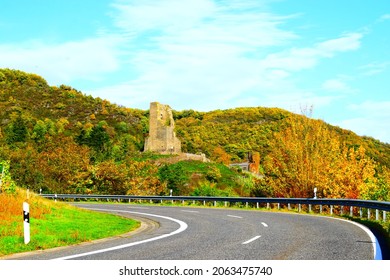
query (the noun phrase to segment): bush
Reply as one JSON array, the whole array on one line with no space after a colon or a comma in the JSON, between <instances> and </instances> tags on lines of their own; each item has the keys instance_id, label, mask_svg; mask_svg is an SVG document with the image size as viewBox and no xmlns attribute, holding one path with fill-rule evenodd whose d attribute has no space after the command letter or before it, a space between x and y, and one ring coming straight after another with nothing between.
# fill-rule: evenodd
<instances>
[{"instance_id":1,"label":"bush","mask_svg":"<svg viewBox=\"0 0 390 280\"><path fill-rule=\"evenodd\" d=\"M191 193L191 196L200 196L219 197L228 197L235 196L233 191L229 190L225 190L217 189L215 183L210 182L206 180L206 181L201 182L197 188Z\"/></svg>"},{"instance_id":2,"label":"bush","mask_svg":"<svg viewBox=\"0 0 390 280\"><path fill-rule=\"evenodd\" d=\"M4 192L8 194L14 194L16 191L16 185L14 181L13 181L9 172L9 162L3 160L1 161L0 162L0 193Z\"/></svg>"}]
</instances>

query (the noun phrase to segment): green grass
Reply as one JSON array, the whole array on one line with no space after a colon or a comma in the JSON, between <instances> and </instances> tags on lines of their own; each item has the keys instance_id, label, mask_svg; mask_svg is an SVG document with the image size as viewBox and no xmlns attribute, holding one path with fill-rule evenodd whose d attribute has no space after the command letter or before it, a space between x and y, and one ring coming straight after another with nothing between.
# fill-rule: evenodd
<instances>
[{"instance_id":1,"label":"green grass","mask_svg":"<svg viewBox=\"0 0 390 280\"><path fill-rule=\"evenodd\" d=\"M214 168L218 169L220 173L220 177L217 180L217 186L234 187L236 186L235 180L239 175L224 164L215 163L211 163L195 161L182 161L175 164L174 165L180 166L184 173L188 178L194 173L200 173L206 175Z\"/></svg>"},{"instance_id":2,"label":"green grass","mask_svg":"<svg viewBox=\"0 0 390 280\"><path fill-rule=\"evenodd\" d=\"M30 243L25 246L23 237L20 233L15 235L4 235L4 232L21 232L15 228L22 226L23 222L16 221L12 223L6 228L0 225L0 230L3 234L0 237L0 256L29 251L39 250L80 243L81 242L94 240L117 235L134 230L139 226L139 222L129 219L110 214L101 213L84 210L64 205L63 207L57 207L53 209L50 214L45 214L43 218L39 219L30 218L31 239Z\"/></svg>"}]
</instances>

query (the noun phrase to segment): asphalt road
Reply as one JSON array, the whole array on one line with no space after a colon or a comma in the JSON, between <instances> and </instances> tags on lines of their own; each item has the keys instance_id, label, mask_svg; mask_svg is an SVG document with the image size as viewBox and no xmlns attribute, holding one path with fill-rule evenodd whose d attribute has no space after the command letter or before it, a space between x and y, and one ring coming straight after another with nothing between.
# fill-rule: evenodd
<instances>
[{"instance_id":1,"label":"asphalt road","mask_svg":"<svg viewBox=\"0 0 390 280\"><path fill-rule=\"evenodd\" d=\"M111 205L105 204L79 204L78 207L89 208L98 211L108 211L143 221L142 226L136 233L128 235L96 242L89 242L79 245L14 256L10 258L29 259L122 260L247 260L253 259L268 260L336 260L340 259L351 260L369 260L374 258L375 250L375 244L367 232L355 224L343 220L317 216L298 214L207 208L174 207L152 206L140 206L120 204Z\"/></svg>"}]
</instances>

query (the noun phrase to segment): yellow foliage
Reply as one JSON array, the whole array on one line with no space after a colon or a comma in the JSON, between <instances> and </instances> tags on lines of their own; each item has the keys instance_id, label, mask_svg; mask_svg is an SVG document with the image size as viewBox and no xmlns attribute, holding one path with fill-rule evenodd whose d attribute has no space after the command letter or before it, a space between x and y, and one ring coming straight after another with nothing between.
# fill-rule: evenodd
<instances>
[{"instance_id":1,"label":"yellow foliage","mask_svg":"<svg viewBox=\"0 0 390 280\"><path fill-rule=\"evenodd\" d=\"M15 222L15 217L19 217L22 222L22 210L23 202L28 202L30 206L30 217L35 219L42 218L43 215L51 213L51 206L52 202L39 196L32 192L29 192L29 199L27 199L27 194L26 190L20 189L18 188L15 194L0 193L0 227L4 227L5 229L10 228L10 223ZM18 235L22 236L23 233L22 228L22 223L19 224L21 225L14 230L17 232L12 232L12 234ZM10 231L4 230L5 231L0 231L0 235L10 235Z\"/></svg>"},{"instance_id":2,"label":"yellow foliage","mask_svg":"<svg viewBox=\"0 0 390 280\"><path fill-rule=\"evenodd\" d=\"M220 147L216 147L213 152L213 157L216 162L222 163L226 165L230 164L231 162L231 158L229 154L224 150Z\"/></svg>"},{"instance_id":3,"label":"yellow foliage","mask_svg":"<svg viewBox=\"0 0 390 280\"><path fill-rule=\"evenodd\" d=\"M287 121L285 129L274 134L274 140L272 144L272 151L265 160L266 176L267 181L274 189L277 196L290 197L312 197L314 188L318 190L319 197L332 197L359 198L361 192L365 192L371 185L376 183L375 174L376 163L365 154L364 148L360 147L356 150L341 143L338 136L333 132L321 121L291 116Z\"/></svg>"}]
</instances>

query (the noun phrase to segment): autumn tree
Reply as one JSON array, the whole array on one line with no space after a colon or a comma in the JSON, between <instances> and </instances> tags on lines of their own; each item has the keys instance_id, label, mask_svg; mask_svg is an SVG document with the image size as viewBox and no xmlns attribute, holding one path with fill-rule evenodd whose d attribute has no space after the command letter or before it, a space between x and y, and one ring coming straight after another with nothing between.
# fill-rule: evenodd
<instances>
[{"instance_id":1,"label":"autumn tree","mask_svg":"<svg viewBox=\"0 0 390 280\"><path fill-rule=\"evenodd\" d=\"M129 182L127 186L127 194L132 195L165 195L168 193L167 188L165 183L160 181L158 174L158 166L148 161L143 161L139 162L128 159L125 164L126 164L126 170Z\"/></svg>"},{"instance_id":2,"label":"autumn tree","mask_svg":"<svg viewBox=\"0 0 390 280\"><path fill-rule=\"evenodd\" d=\"M369 184L375 184L375 163L365 155L365 151L362 147L356 150L341 143L338 136L328 128L324 122L297 115L293 115L287 119L284 130L274 133L274 139L272 143L272 151L265 160L266 181L273 187L276 196L291 197L313 197L313 189L317 188L319 196L328 197L340 197L357 198L362 190Z\"/></svg>"},{"instance_id":3,"label":"autumn tree","mask_svg":"<svg viewBox=\"0 0 390 280\"><path fill-rule=\"evenodd\" d=\"M46 149L37 155L35 166L40 173L43 179L43 184L50 188L51 192L64 193L73 193L78 181L89 173L88 172L90 163L89 154L89 149L84 146L80 146L75 143L71 137L59 137L46 145Z\"/></svg>"},{"instance_id":4,"label":"autumn tree","mask_svg":"<svg viewBox=\"0 0 390 280\"><path fill-rule=\"evenodd\" d=\"M27 140L28 132L26 121L22 116L21 114L17 114L19 115L8 125L6 130L7 134L7 142L11 144L13 143L20 142L24 142Z\"/></svg>"},{"instance_id":5,"label":"autumn tree","mask_svg":"<svg viewBox=\"0 0 390 280\"><path fill-rule=\"evenodd\" d=\"M188 178L185 174L184 170L181 165L178 165L166 164L159 168L158 172L158 176L161 181L166 183L168 189L172 189L174 195L184 194L183 193L183 189L188 182Z\"/></svg>"},{"instance_id":6,"label":"autumn tree","mask_svg":"<svg viewBox=\"0 0 390 280\"><path fill-rule=\"evenodd\" d=\"M105 160L109 158L112 148L109 134L107 132L103 124L98 124L100 125L84 127L79 134L76 139L77 143L81 145L85 145L91 148L93 152L91 158L93 161L100 162Z\"/></svg>"},{"instance_id":7,"label":"autumn tree","mask_svg":"<svg viewBox=\"0 0 390 280\"><path fill-rule=\"evenodd\" d=\"M390 171L388 168L384 167L383 166L383 170L378 174L376 184L369 182L370 183L365 185L368 186L360 191L360 196L362 199L375 200L386 201L390 201Z\"/></svg>"},{"instance_id":8,"label":"autumn tree","mask_svg":"<svg viewBox=\"0 0 390 280\"><path fill-rule=\"evenodd\" d=\"M226 165L230 164L231 162L231 157L224 149L219 146L213 150L213 157L214 157L216 162L222 163Z\"/></svg>"},{"instance_id":9,"label":"autumn tree","mask_svg":"<svg viewBox=\"0 0 390 280\"><path fill-rule=\"evenodd\" d=\"M91 179L92 183L91 185L93 193L110 194L126 194L129 187L129 178L126 173L126 166L123 164L118 164L111 160L107 160L96 165L92 167Z\"/></svg>"}]
</instances>

